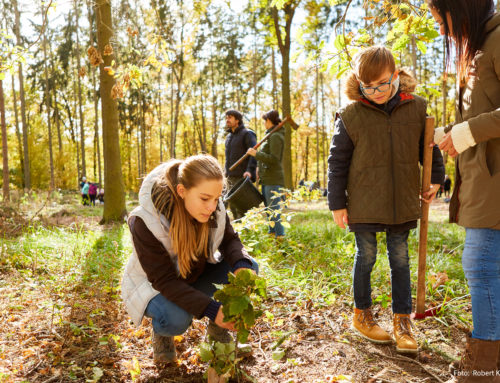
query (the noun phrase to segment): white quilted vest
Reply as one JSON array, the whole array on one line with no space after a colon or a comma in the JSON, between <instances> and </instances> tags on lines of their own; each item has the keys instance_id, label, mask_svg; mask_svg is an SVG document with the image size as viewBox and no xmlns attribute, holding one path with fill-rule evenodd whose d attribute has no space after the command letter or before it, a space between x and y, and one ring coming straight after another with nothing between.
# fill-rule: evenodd
<instances>
[{"instance_id":1,"label":"white quilted vest","mask_svg":"<svg viewBox=\"0 0 500 383\"><path fill-rule=\"evenodd\" d=\"M122 280L121 289L121 295L128 313L135 325L140 325L146 308L150 300L160 292L153 288L146 275L139 261L134 247L132 253L125 268ZM169 233L169 226L170 224L164 216L159 214L152 203L151 194L152 188L158 177L165 173L166 165L164 162L147 175L142 184L139 194L139 206L134 209L128 217L129 221L134 216L140 217L156 238L162 243L176 268L179 276L177 256L173 250ZM223 204L220 199L216 213L217 227L211 230L211 242L212 246L208 262L211 263L217 263L221 261L221 256L217 249L222 241L224 235L226 220L226 212Z\"/></svg>"}]
</instances>

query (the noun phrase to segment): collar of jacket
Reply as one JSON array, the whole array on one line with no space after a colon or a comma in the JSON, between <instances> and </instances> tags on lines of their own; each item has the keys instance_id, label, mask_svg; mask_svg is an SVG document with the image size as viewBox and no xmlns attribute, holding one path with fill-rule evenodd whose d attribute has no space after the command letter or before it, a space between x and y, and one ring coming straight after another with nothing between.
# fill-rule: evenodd
<instances>
[{"instance_id":1,"label":"collar of jacket","mask_svg":"<svg viewBox=\"0 0 500 383\"><path fill-rule=\"evenodd\" d=\"M242 123L240 124L239 124L237 128L233 132L231 128L228 128L226 129L228 133L232 133L233 135L236 134L245 127L243 123Z\"/></svg>"},{"instance_id":2,"label":"collar of jacket","mask_svg":"<svg viewBox=\"0 0 500 383\"><path fill-rule=\"evenodd\" d=\"M500 13L497 12L493 14L493 15L488 21L486 24L486 32L489 33L491 32L499 26L500 26Z\"/></svg>"}]
</instances>

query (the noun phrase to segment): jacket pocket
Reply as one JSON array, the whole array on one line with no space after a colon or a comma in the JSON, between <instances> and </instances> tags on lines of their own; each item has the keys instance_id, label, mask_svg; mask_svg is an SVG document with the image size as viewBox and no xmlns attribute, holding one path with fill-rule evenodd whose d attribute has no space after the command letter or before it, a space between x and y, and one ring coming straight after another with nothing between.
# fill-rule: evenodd
<instances>
[{"instance_id":1,"label":"jacket pocket","mask_svg":"<svg viewBox=\"0 0 500 383\"><path fill-rule=\"evenodd\" d=\"M490 140L486 143L485 154L485 166L489 173L492 177L496 175L500 172L500 138Z\"/></svg>"}]
</instances>

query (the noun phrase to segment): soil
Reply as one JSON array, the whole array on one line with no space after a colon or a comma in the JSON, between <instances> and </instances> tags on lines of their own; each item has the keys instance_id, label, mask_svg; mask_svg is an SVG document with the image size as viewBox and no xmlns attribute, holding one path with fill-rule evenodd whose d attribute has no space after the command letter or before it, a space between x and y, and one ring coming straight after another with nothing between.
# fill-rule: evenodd
<instances>
[{"instance_id":1,"label":"soil","mask_svg":"<svg viewBox=\"0 0 500 383\"><path fill-rule=\"evenodd\" d=\"M176 365L158 366L153 363L151 343L151 326L146 318L140 327L134 327L115 292L103 290L94 286L75 285L71 291L61 292L67 308L59 308L49 304L53 299L42 286L35 284L16 268L0 272L0 382L178 382L202 382L208 366L198 358L197 346L205 337L206 320L196 321L184 335L175 339L178 358ZM265 305L274 318L259 321L252 331L249 342L254 350L240 363L244 370L258 382L411 382L433 382L446 381L449 377L448 362L459 355L464 339L464 331L459 322L446 324L432 317L415 323L414 333L420 344L420 351L417 356L403 356L396 353L395 345L375 345L361 338L350 329L351 314L350 297L339 296L334 304L327 306L311 302L297 302L292 295L277 293ZM391 333L392 317L390 310L375 306L375 317L382 327ZM60 211L48 216L45 223L66 225L76 221L72 214ZM283 334L289 332L289 336L280 347L286 352L280 360L272 360L272 344ZM98 217L88 217L84 224L97 229ZM6 218L21 223L21 219L12 210ZM440 203L432 206L437 211L445 206Z\"/></svg>"}]
</instances>

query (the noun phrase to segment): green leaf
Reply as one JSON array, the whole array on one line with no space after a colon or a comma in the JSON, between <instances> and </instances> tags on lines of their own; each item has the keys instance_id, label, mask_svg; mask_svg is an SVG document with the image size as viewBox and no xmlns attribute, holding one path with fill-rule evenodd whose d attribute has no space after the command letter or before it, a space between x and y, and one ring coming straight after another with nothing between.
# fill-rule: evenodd
<instances>
[{"instance_id":1,"label":"green leaf","mask_svg":"<svg viewBox=\"0 0 500 383\"><path fill-rule=\"evenodd\" d=\"M405 48L406 48L410 41L410 36L405 34L398 38L394 44L393 43L392 50L395 51L399 51L404 49Z\"/></svg>"},{"instance_id":2,"label":"green leaf","mask_svg":"<svg viewBox=\"0 0 500 383\"><path fill-rule=\"evenodd\" d=\"M242 318L247 328L250 328L255 322L255 313L252 306L249 307L249 308L242 313Z\"/></svg>"},{"instance_id":3,"label":"green leaf","mask_svg":"<svg viewBox=\"0 0 500 383\"><path fill-rule=\"evenodd\" d=\"M248 306L250 302L250 300L248 296L244 296L242 297L236 298L230 302L229 313L231 316L239 314L243 312Z\"/></svg>"},{"instance_id":4,"label":"green leaf","mask_svg":"<svg viewBox=\"0 0 500 383\"><path fill-rule=\"evenodd\" d=\"M239 343L246 343L248 339L249 333L249 331L245 329L242 329L238 331L237 335L237 339Z\"/></svg>"},{"instance_id":5,"label":"green leaf","mask_svg":"<svg viewBox=\"0 0 500 383\"><path fill-rule=\"evenodd\" d=\"M273 351L272 355L272 359L276 361L281 360L285 355L285 351L281 349L276 349L278 350Z\"/></svg>"},{"instance_id":6,"label":"green leaf","mask_svg":"<svg viewBox=\"0 0 500 383\"><path fill-rule=\"evenodd\" d=\"M335 48L340 51L341 50L343 50L346 46L345 38L344 35L340 34L336 36L334 43Z\"/></svg>"},{"instance_id":7,"label":"green leaf","mask_svg":"<svg viewBox=\"0 0 500 383\"><path fill-rule=\"evenodd\" d=\"M427 47L423 41L417 41L417 47L421 53L426 54L427 50Z\"/></svg>"},{"instance_id":8,"label":"green leaf","mask_svg":"<svg viewBox=\"0 0 500 383\"><path fill-rule=\"evenodd\" d=\"M201 343L199 347L199 353L200 359L204 362L209 362L213 359L214 355L212 351L211 350L210 345L206 343Z\"/></svg>"}]
</instances>

